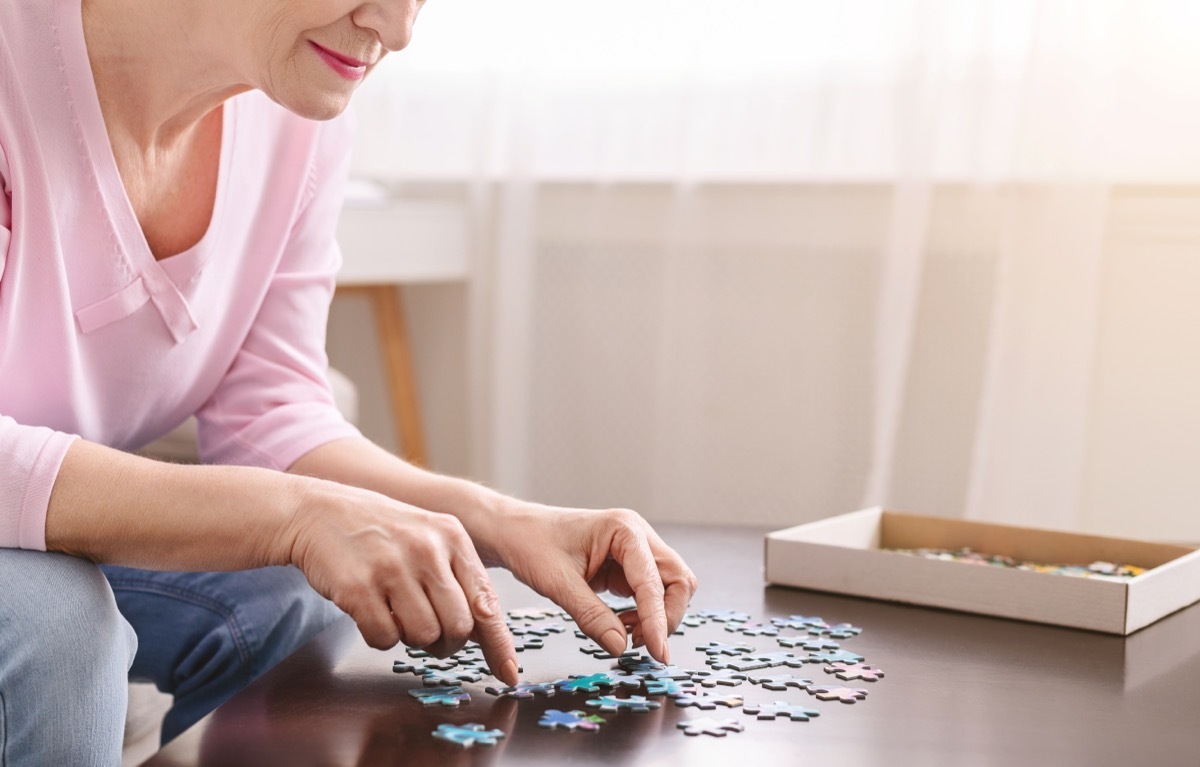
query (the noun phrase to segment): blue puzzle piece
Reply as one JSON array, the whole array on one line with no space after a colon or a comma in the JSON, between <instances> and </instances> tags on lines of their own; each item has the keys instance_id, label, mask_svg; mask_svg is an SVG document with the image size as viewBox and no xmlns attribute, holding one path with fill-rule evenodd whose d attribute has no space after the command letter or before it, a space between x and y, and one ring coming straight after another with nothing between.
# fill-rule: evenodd
<instances>
[{"instance_id":1,"label":"blue puzzle piece","mask_svg":"<svg viewBox=\"0 0 1200 767\"><path fill-rule=\"evenodd\" d=\"M543 713L542 718L538 721L539 726L551 729L558 729L596 731L606 720L602 717L594 715L587 715L586 712L575 710L566 712L555 709L548 709Z\"/></svg>"},{"instance_id":2,"label":"blue puzzle piece","mask_svg":"<svg viewBox=\"0 0 1200 767\"><path fill-rule=\"evenodd\" d=\"M423 706L440 705L450 707L455 707L470 701L470 696L462 687L456 686L434 688L419 688L409 690L409 694L421 702Z\"/></svg>"},{"instance_id":3,"label":"blue puzzle piece","mask_svg":"<svg viewBox=\"0 0 1200 767\"><path fill-rule=\"evenodd\" d=\"M756 715L759 720L773 720L779 717L786 717L794 721L808 721L813 717L819 716L820 712L814 709L810 709L784 701L777 701L772 704L758 704L746 705L743 709L746 713Z\"/></svg>"},{"instance_id":4,"label":"blue puzzle piece","mask_svg":"<svg viewBox=\"0 0 1200 767\"><path fill-rule=\"evenodd\" d=\"M482 677L480 673L473 671L468 668L463 668L458 670L444 671L430 671L423 674L422 679L423 684L428 687L439 686L456 685L465 682L479 682Z\"/></svg>"},{"instance_id":5,"label":"blue puzzle piece","mask_svg":"<svg viewBox=\"0 0 1200 767\"><path fill-rule=\"evenodd\" d=\"M627 698L618 698L611 696L603 696L597 699L590 699L586 701L586 706L597 708L603 711L616 711L624 709L639 713L644 713L661 706L660 702L648 700L643 696L631 696Z\"/></svg>"},{"instance_id":6,"label":"blue puzzle piece","mask_svg":"<svg viewBox=\"0 0 1200 767\"><path fill-rule=\"evenodd\" d=\"M655 695L667 695L672 696L684 694L692 694L696 691L694 685L690 682L685 682L669 679L663 679L659 680L645 680L645 686L648 694Z\"/></svg>"},{"instance_id":7,"label":"blue puzzle piece","mask_svg":"<svg viewBox=\"0 0 1200 767\"><path fill-rule=\"evenodd\" d=\"M497 729L485 730L483 724L472 723L457 725L442 723L432 734L436 738L456 744L466 748L474 745L495 746L500 738L506 737L504 731Z\"/></svg>"},{"instance_id":8,"label":"blue puzzle piece","mask_svg":"<svg viewBox=\"0 0 1200 767\"><path fill-rule=\"evenodd\" d=\"M577 675L565 680L559 680L555 683L561 692L598 692L602 688L610 689L615 686L613 681L606 673L594 673L589 675Z\"/></svg>"}]
</instances>

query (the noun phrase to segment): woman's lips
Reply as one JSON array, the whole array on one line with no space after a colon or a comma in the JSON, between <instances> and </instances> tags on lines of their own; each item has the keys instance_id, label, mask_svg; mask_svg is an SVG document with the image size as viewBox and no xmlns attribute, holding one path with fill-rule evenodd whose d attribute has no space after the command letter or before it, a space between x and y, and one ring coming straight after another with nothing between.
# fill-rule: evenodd
<instances>
[{"instance_id":1,"label":"woman's lips","mask_svg":"<svg viewBox=\"0 0 1200 767\"><path fill-rule=\"evenodd\" d=\"M337 74L347 80L360 80L365 76L367 63L337 53L325 48L314 42L309 41L313 49L322 60Z\"/></svg>"}]
</instances>

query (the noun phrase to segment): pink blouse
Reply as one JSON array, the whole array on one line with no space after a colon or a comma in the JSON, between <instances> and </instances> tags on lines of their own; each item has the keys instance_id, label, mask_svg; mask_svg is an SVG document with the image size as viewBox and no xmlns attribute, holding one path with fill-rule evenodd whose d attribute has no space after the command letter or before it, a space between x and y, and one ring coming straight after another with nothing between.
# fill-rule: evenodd
<instances>
[{"instance_id":1,"label":"pink blouse","mask_svg":"<svg viewBox=\"0 0 1200 767\"><path fill-rule=\"evenodd\" d=\"M217 196L209 229L192 249L156 262L124 191L107 136L83 37L80 1L0 2L0 547L45 549L45 519L49 496L65 453L76 436L128 451L148 444L194 414L198 417L200 455L205 462L286 468L305 453L331 440L359 434L336 410L326 377L325 324L341 255L333 239L349 157L350 125L346 118L320 123L300 119L255 91L226 101Z\"/></svg>"}]
</instances>

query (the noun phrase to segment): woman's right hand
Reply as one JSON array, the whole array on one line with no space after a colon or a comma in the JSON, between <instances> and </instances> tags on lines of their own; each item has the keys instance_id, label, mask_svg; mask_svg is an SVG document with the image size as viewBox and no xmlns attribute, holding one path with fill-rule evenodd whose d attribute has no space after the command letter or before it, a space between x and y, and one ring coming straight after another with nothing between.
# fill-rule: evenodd
<instances>
[{"instance_id":1,"label":"woman's right hand","mask_svg":"<svg viewBox=\"0 0 1200 767\"><path fill-rule=\"evenodd\" d=\"M297 506L284 537L287 559L303 571L312 586L353 618L366 642L377 649L388 649L400 642L442 658L460 649L470 639L478 642L493 673L506 684L518 683L518 666L511 636L495 590L472 541L457 517L427 511L370 491L323 480L305 479Z\"/></svg>"}]
</instances>

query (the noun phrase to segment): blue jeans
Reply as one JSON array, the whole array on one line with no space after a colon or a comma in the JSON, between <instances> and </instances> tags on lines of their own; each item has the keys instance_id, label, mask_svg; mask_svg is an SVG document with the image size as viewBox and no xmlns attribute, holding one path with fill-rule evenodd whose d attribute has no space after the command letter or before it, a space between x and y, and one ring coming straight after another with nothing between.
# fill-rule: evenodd
<instances>
[{"instance_id":1,"label":"blue jeans","mask_svg":"<svg viewBox=\"0 0 1200 767\"><path fill-rule=\"evenodd\" d=\"M148 680L175 698L163 724L163 743L173 738L291 653L342 614L339 609L313 591L300 571L288 566L236 572L204 573L159 572L94 564L64 555L0 549L0 767L47 764L119 765L128 679Z\"/></svg>"}]
</instances>

